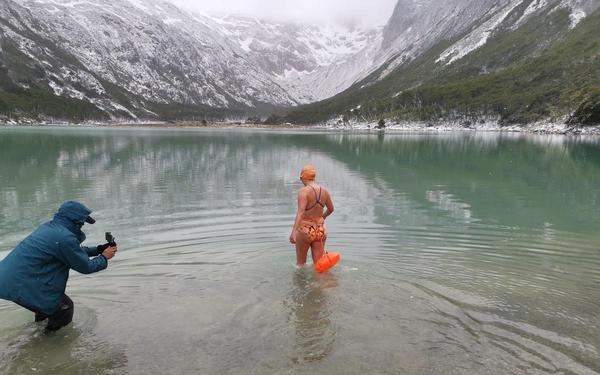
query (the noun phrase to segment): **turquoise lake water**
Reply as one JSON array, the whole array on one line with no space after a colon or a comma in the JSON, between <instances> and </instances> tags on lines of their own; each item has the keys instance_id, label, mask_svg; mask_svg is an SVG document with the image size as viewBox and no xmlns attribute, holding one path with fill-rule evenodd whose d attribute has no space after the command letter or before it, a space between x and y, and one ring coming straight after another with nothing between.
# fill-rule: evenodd
<instances>
[{"instance_id":1,"label":"turquoise lake water","mask_svg":"<svg viewBox=\"0 0 600 375\"><path fill-rule=\"evenodd\" d=\"M489 133L453 133L429 135L271 131L71 128L0 128L0 260L38 225L49 219L63 200L79 199L95 211L96 225L84 227L90 246L103 242L104 231L112 231L121 249L106 271L86 277L72 272L67 291L76 308L74 323L51 337L43 335L43 325L34 323L32 314L9 302L0 302L0 374L579 374L600 374L600 139ZM308 162L318 166L318 181L330 190L337 210L328 220L328 248L342 253L342 261L329 274L317 275L311 270L295 270L295 252L287 240L294 216L299 169Z\"/></svg>"}]
</instances>

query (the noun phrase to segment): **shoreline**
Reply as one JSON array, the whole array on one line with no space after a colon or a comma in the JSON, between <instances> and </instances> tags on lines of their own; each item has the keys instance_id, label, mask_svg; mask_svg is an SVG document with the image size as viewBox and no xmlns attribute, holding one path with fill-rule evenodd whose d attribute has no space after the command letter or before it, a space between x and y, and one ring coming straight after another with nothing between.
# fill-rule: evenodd
<instances>
[{"instance_id":1,"label":"shoreline","mask_svg":"<svg viewBox=\"0 0 600 375\"><path fill-rule=\"evenodd\" d=\"M532 134L567 135L591 135L596 136L600 135L600 125L586 126L578 126L552 122L539 122L527 124L499 125L498 121L485 121L474 124L455 121L451 121L435 123L427 122L395 122L387 123L384 129L378 129L378 123L374 122L366 122L343 124L331 122L314 126L328 129L351 130L384 131L403 133L411 133L432 134L458 131L463 132L515 133Z\"/></svg>"},{"instance_id":2,"label":"shoreline","mask_svg":"<svg viewBox=\"0 0 600 375\"><path fill-rule=\"evenodd\" d=\"M24 122L0 123L0 128L7 127L23 128L32 127L114 128L145 128L168 129L231 129L284 130L329 131L391 132L396 133L432 134L452 132L510 133L564 135L585 135L600 136L600 125L580 127L561 123L542 122L520 125L500 125L495 121L466 125L456 122L430 123L417 122L389 123L383 128L379 129L377 123L373 122L352 123L344 124L330 122L312 125L305 124L301 125L287 123L279 125L257 123L231 122L217 122L205 123L188 121L168 122L97 122L75 123L62 122L54 123L38 123L30 121Z\"/></svg>"}]
</instances>

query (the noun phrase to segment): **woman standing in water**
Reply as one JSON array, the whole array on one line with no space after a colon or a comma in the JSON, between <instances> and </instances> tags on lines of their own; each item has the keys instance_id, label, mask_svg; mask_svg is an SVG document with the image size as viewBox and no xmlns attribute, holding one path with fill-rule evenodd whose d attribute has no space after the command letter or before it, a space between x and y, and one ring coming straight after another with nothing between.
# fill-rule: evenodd
<instances>
[{"instance_id":1,"label":"woman standing in water","mask_svg":"<svg viewBox=\"0 0 600 375\"><path fill-rule=\"evenodd\" d=\"M325 219L334 212L334 206L328 190L315 183L316 173L316 169L311 165L307 165L301 170L300 179L304 185L300 190L298 194L298 208L293 228L289 238L290 242L296 246L297 267L303 267L306 263L308 250L310 247L313 261L315 263L322 257L325 252L325 243L327 236L327 232L325 224Z\"/></svg>"}]
</instances>

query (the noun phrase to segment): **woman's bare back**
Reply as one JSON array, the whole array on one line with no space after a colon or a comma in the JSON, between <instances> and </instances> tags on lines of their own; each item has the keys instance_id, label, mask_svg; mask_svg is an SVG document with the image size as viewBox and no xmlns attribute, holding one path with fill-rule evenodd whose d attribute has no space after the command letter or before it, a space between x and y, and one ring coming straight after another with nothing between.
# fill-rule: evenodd
<instances>
[{"instance_id":1,"label":"woman's bare back","mask_svg":"<svg viewBox=\"0 0 600 375\"><path fill-rule=\"evenodd\" d=\"M331 198L329 193L327 189L320 186L316 184L311 184L306 186L301 189L300 193L305 195L307 203L303 217L306 218L315 218L322 217L324 213L325 208L331 207Z\"/></svg>"}]
</instances>

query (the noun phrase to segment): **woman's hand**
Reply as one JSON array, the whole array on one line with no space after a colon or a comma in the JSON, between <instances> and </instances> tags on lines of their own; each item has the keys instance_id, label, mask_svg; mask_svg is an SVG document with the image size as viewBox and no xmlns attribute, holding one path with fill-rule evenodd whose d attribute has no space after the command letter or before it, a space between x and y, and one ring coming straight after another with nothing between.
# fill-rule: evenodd
<instances>
[{"instance_id":1,"label":"woman's hand","mask_svg":"<svg viewBox=\"0 0 600 375\"><path fill-rule=\"evenodd\" d=\"M295 231L290 234L289 240L291 244L296 244L296 236Z\"/></svg>"}]
</instances>

